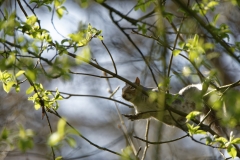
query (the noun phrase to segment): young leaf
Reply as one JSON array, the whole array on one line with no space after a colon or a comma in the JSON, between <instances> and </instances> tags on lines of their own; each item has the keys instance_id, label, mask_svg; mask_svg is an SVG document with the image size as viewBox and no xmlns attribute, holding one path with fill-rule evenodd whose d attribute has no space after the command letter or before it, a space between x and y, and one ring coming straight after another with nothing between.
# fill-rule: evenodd
<instances>
[{"instance_id":1,"label":"young leaf","mask_svg":"<svg viewBox=\"0 0 240 160\"><path fill-rule=\"evenodd\" d=\"M204 139L206 139L206 145L210 145L213 141L211 137L208 136Z\"/></svg>"},{"instance_id":2,"label":"young leaf","mask_svg":"<svg viewBox=\"0 0 240 160\"><path fill-rule=\"evenodd\" d=\"M16 82L12 81L8 82L8 83L3 85L4 90L8 93L9 93L11 89L14 84L18 84Z\"/></svg>"},{"instance_id":3,"label":"young leaf","mask_svg":"<svg viewBox=\"0 0 240 160\"><path fill-rule=\"evenodd\" d=\"M62 160L63 159L62 156L58 156L60 157L56 157L55 160Z\"/></svg>"},{"instance_id":4,"label":"young leaf","mask_svg":"<svg viewBox=\"0 0 240 160\"><path fill-rule=\"evenodd\" d=\"M210 81L210 79L206 79L203 81L202 90L202 95L204 95L207 91L209 87Z\"/></svg>"},{"instance_id":5,"label":"young leaf","mask_svg":"<svg viewBox=\"0 0 240 160\"><path fill-rule=\"evenodd\" d=\"M74 138L70 137L66 138L66 140L70 147L74 148L75 146L76 148L76 142Z\"/></svg>"},{"instance_id":6,"label":"young leaf","mask_svg":"<svg viewBox=\"0 0 240 160\"><path fill-rule=\"evenodd\" d=\"M15 86L15 91L18 92L20 91L20 85L18 84L16 85Z\"/></svg>"},{"instance_id":7,"label":"young leaf","mask_svg":"<svg viewBox=\"0 0 240 160\"><path fill-rule=\"evenodd\" d=\"M194 133L197 134L205 134L206 136L207 132L203 130L198 130Z\"/></svg>"},{"instance_id":8,"label":"young leaf","mask_svg":"<svg viewBox=\"0 0 240 160\"><path fill-rule=\"evenodd\" d=\"M63 98L60 94L58 90L58 88L55 95L55 100L62 100Z\"/></svg>"},{"instance_id":9,"label":"young leaf","mask_svg":"<svg viewBox=\"0 0 240 160\"><path fill-rule=\"evenodd\" d=\"M26 25L27 24L31 26L35 26L34 25L37 21L37 17L33 15L31 16L29 16L26 21Z\"/></svg>"},{"instance_id":10,"label":"young leaf","mask_svg":"<svg viewBox=\"0 0 240 160\"><path fill-rule=\"evenodd\" d=\"M37 110L41 108L41 107L40 103L35 102L34 108L36 109L34 110Z\"/></svg>"},{"instance_id":11,"label":"young leaf","mask_svg":"<svg viewBox=\"0 0 240 160\"><path fill-rule=\"evenodd\" d=\"M18 77L24 73L26 72L23 70L21 70L14 76Z\"/></svg>"},{"instance_id":12,"label":"young leaf","mask_svg":"<svg viewBox=\"0 0 240 160\"><path fill-rule=\"evenodd\" d=\"M236 148L232 145L230 145L227 149L228 154L233 158L235 158L237 154Z\"/></svg>"},{"instance_id":13,"label":"young leaf","mask_svg":"<svg viewBox=\"0 0 240 160\"><path fill-rule=\"evenodd\" d=\"M53 132L55 133L51 134L50 138L49 136L48 144L51 146L55 146L62 140L62 136L57 132Z\"/></svg>"},{"instance_id":14,"label":"young leaf","mask_svg":"<svg viewBox=\"0 0 240 160\"><path fill-rule=\"evenodd\" d=\"M178 50L176 49L172 52L174 56L176 56L180 54L181 52L181 50Z\"/></svg>"},{"instance_id":15,"label":"young leaf","mask_svg":"<svg viewBox=\"0 0 240 160\"><path fill-rule=\"evenodd\" d=\"M62 5L66 0L54 0L54 4L56 8Z\"/></svg>"},{"instance_id":16,"label":"young leaf","mask_svg":"<svg viewBox=\"0 0 240 160\"><path fill-rule=\"evenodd\" d=\"M60 6L62 7L58 7L56 11L59 18L62 18L64 13L64 10L67 14L68 12L65 6Z\"/></svg>"},{"instance_id":17,"label":"young leaf","mask_svg":"<svg viewBox=\"0 0 240 160\"><path fill-rule=\"evenodd\" d=\"M231 143L234 144L240 144L240 138L236 138L232 140Z\"/></svg>"},{"instance_id":18,"label":"young leaf","mask_svg":"<svg viewBox=\"0 0 240 160\"><path fill-rule=\"evenodd\" d=\"M65 131L64 128L65 130L66 121L64 119L60 119L58 123L57 129L58 128L57 132L61 135L64 135Z\"/></svg>"},{"instance_id":19,"label":"young leaf","mask_svg":"<svg viewBox=\"0 0 240 160\"><path fill-rule=\"evenodd\" d=\"M6 128L3 128L3 129L1 133L1 138L2 140L6 140L8 138L9 132Z\"/></svg>"},{"instance_id":20,"label":"young leaf","mask_svg":"<svg viewBox=\"0 0 240 160\"><path fill-rule=\"evenodd\" d=\"M88 61L92 60L91 59L91 56L90 49L88 46L84 47L80 53L80 55L79 53L76 59L76 63L78 64L81 64L82 62L82 57Z\"/></svg>"},{"instance_id":21,"label":"young leaf","mask_svg":"<svg viewBox=\"0 0 240 160\"><path fill-rule=\"evenodd\" d=\"M28 149L34 148L33 147L33 141L32 139L33 135L33 131L28 129L26 131L21 125L19 128L19 135L18 146L20 150L24 152Z\"/></svg>"},{"instance_id":22,"label":"young leaf","mask_svg":"<svg viewBox=\"0 0 240 160\"><path fill-rule=\"evenodd\" d=\"M229 141L227 139L223 137L218 137L220 138L216 138L215 141L223 144L225 144Z\"/></svg>"},{"instance_id":23,"label":"young leaf","mask_svg":"<svg viewBox=\"0 0 240 160\"><path fill-rule=\"evenodd\" d=\"M31 86L26 90L26 94L30 94L34 91L34 87L32 86Z\"/></svg>"},{"instance_id":24,"label":"young leaf","mask_svg":"<svg viewBox=\"0 0 240 160\"><path fill-rule=\"evenodd\" d=\"M65 135L65 129L66 121L64 119L60 119L57 126L57 132L55 132L49 137L48 144L51 146L56 146L62 139L63 141L63 139Z\"/></svg>"}]
</instances>

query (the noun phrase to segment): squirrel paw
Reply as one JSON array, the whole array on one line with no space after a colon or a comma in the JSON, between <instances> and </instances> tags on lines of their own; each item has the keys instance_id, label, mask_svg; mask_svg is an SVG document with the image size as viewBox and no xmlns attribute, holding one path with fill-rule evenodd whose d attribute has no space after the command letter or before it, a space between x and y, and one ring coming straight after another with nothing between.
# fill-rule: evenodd
<instances>
[{"instance_id":1,"label":"squirrel paw","mask_svg":"<svg viewBox=\"0 0 240 160\"><path fill-rule=\"evenodd\" d=\"M134 115L132 115L128 114L130 115L121 114L126 117L132 121L140 119L140 118L138 114Z\"/></svg>"}]
</instances>

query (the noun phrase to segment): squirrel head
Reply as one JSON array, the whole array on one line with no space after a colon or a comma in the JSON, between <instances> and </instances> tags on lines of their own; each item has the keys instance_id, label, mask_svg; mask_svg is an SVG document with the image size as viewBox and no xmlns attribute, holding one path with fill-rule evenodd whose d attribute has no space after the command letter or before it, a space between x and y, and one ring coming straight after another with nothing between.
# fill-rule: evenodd
<instances>
[{"instance_id":1,"label":"squirrel head","mask_svg":"<svg viewBox=\"0 0 240 160\"><path fill-rule=\"evenodd\" d=\"M122 96L125 100L129 101L133 101L137 95L137 89L130 85L126 83L126 84L122 89ZM138 86L140 86L140 80L137 76L136 79L134 83Z\"/></svg>"}]
</instances>

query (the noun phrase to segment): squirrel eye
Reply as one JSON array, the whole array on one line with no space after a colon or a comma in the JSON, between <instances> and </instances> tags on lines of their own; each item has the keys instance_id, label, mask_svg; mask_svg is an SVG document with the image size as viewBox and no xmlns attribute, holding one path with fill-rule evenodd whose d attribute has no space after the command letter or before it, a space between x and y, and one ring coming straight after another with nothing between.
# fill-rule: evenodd
<instances>
[{"instance_id":1,"label":"squirrel eye","mask_svg":"<svg viewBox=\"0 0 240 160\"><path fill-rule=\"evenodd\" d=\"M132 86L130 86L130 88L131 90L136 89Z\"/></svg>"}]
</instances>

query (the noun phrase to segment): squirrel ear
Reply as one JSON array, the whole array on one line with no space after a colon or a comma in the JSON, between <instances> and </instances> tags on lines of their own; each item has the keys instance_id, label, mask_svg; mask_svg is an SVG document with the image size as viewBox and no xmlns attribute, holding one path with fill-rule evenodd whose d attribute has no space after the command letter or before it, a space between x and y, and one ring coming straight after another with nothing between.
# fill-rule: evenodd
<instances>
[{"instance_id":1,"label":"squirrel ear","mask_svg":"<svg viewBox=\"0 0 240 160\"><path fill-rule=\"evenodd\" d=\"M135 84L140 85L140 79L137 77L136 76Z\"/></svg>"}]
</instances>

